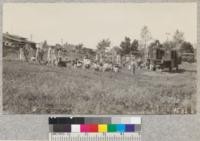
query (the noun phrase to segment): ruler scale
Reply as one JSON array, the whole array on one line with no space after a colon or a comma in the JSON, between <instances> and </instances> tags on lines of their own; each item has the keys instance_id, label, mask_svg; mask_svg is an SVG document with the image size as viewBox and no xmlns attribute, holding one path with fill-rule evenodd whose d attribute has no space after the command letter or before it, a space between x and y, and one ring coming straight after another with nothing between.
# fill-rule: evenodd
<instances>
[{"instance_id":1,"label":"ruler scale","mask_svg":"<svg viewBox=\"0 0 200 141\"><path fill-rule=\"evenodd\" d=\"M126 133L122 134L118 133L106 133L103 135L100 133L86 133L88 134L82 133L70 133L70 135L68 134L59 134L49 133L50 135L50 141L98 141L102 140L105 141L122 141L120 140L125 141L125 140L127 141L131 140L132 141L139 141L141 137L140 134L136 133Z\"/></svg>"},{"instance_id":2,"label":"ruler scale","mask_svg":"<svg viewBox=\"0 0 200 141\"><path fill-rule=\"evenodd\" d=\"M139 117L115 117L111 118L105 117L99 118L101 117L76 117L72 118L66 117L58 117L54 118L49 118L49 141L141 141L141 118Z\"/></svg>"}]
</instances>

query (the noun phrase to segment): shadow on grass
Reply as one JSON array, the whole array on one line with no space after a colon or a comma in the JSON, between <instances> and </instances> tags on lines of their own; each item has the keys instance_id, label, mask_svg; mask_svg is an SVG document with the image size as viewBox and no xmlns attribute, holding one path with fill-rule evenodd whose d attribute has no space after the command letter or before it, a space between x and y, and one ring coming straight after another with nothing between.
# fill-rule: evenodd
<instances>
[{"instance_id":1,"label":"shadow on grass","mask_svg":"<svg viewBox=\"0 0 200 141\"><path fill-rule=\"evenodd\" d=\"M193 73L197 73L197 70L189 70L183 69L179 69L177 70L173 70L171 71L167 70L163 70L162 72L175 73L183 73L188 72Z\"/></svg>"}]
</instances>

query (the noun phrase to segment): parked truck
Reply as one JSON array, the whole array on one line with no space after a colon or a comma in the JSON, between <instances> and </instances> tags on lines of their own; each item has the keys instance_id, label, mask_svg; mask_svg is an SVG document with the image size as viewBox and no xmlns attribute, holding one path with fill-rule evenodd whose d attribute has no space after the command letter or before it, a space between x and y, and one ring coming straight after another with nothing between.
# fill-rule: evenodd
<instances>
[{"instance_id":1,"label":"parked truck","mask_svg":"<svg viewBox=\"0 0 200 141\"><path fill-rule=\"evenodd\" d=\"M147 64L148 68L155 71L156 69L160 69L162 70L166 68L168 68L170 72L175 68L177 71L179 68L180 63L181 65L181 56L178 51L179 50L168 48L163 48L153 47L155 48L150 48L148 52Z\"/></svg>"}]
</instances>

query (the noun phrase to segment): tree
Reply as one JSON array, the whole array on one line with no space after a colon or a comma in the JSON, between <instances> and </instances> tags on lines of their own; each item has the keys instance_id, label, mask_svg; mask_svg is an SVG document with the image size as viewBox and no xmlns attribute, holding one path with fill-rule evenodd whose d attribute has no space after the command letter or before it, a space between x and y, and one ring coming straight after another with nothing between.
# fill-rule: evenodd
<instances>
[{"instance_id":1,"label":"tree","mask_svg":"<svg viewBox=\"0 0 200 141\"><path fill-rule=\"evenodd\" d=\"M102 63L104 60L104 58L107 48L110 47L111 42L110 41L109 39L104 39L100 41L97 45L97 52L96 56L97 54L96 58L99 58L97 60Z\"/></svg>"},{"instance_id":2,"label":"tree","mask_svg":"<svg viewBox=\"0 0 200 141\"><path fill-rule=\"evenodd\" d=\"M62 49L62 45L58 44L56 44L55 47L57 49Z\"/></svg>"},{"instance_id":3,"label":"tree","mask_svg":"<svg viewBox=\"0 0 200 141\"><path fill-rule=\"evenodd\" d=\"M176 46L182 44L184 41L184 33L178 30L176 30L173 36L173 41L174 41Z\"/></svg>"},{"instance_id":4,"label":"tree","mask_svg":"<svg viewBox=\"0 0 200 141\"><path fill-rule=\"evenodd\" d=\"M152 38L150 31L149 31L147 26L144 26L141 31L141 39L143 43L145 48L147 48L147 45L148 43Z\"/></svg>"},{"instance_id":5,"label":"tree","mask_svg":"<svg viewBox=\"0 0 200 141\"><path fill-rule=\"evenodd\" d=\"M87 56L89 58L93 58L95 55L95 51L94 50L89 48L84 47L80 50L82 50L83 54Z\"/></svg>"},{"instance_id":6,"label":"tree","mask_svg":"<svg viewBox=\"0 0 200 141\"><path fill-rule=\"evenodd\" d=\"M122 51L120 47L116 46L114 46L111 50L111 51L113 54L117 54L121 55Z\"/></svg>"},{"instance_id":7,"label":"tree","mask_svg":"<svg viewBox=\"0 0 200 141\"><path fill-rule=\"evenodd\" d=\"M171 41L165 41L163 44L163 48L168 49L175 48L176 44L175 46L175 42Z\"/></svg>"},{"instance_id":8,"label":"tree","mask_svg":"<svg viewBox=\"0 0 200 141\"><path fill-rule=\"evenodd\" d=\"M77 50L81 50L82 49L84 45L81 43L82 44L75 45L75 47Z\"/></svg>"},{"instance_id":9,"label":"tree","mask_svg":"<svg viewBox=\"0 0 200 141\"><path fill-rule=\"evenodd\" d=\"M136 51L138 51L138 47L139 45L138 40L134 39L136 40L132 40L134 41L131 43L131 39L129 37L125 37L124 41L122 41L120 45L122 53L122 55L131 54L135 52Z\"/></svg>"},{"instance_id":10,"label":"tree","mask_svg":"<svg viewBox=\"0 0 200 141\"><path fill-rule=\"evenodd\" d=\"M148 58L149 51L148 47L148 43L152 38L151 33L149 31L147 26L144 26L141 31L141 40L144 46L144 57L146 62L148 60L145 58Z\"/></svg>"},{"instance_id":11,"label":"tree","mask_svg":"<svg viewBox=\"0 0 200 141\"><path fill-rule=\"evenodd\" d=\"M81 44L75 45L76 51L77 53L81 54L84 46L81 42Z\"/></svg>"},{"instance_id":12,"label":"tree","mask_svg":"<svg viewBox=\"0 0 200 141\"><path fill-rule=\"evenodd\" d=\"M183 53L194 53L194 49L191 43L189 42L184 41L181 46L180 48L180 52Z\"/></svg>"},{"instance_id":13,"label":"tree","mask_svg":"<svg viewBox=\"0 0 200 141\"><path fill-rule=\"evenodd\" d=\"M120 46L122 50L122 54L125 55L130 53L131 41L132 40L128 37L125 37L125 40L121 42Z\"/></svg>"},{"instance_id":14,"label":"tree","mask_svg":"<svg viewBox=\"0 0 200 141\"><path fill-rule=\"evenodd\" d=\"M173 36L173 41L172 41L174 44L174 48L178 49L179 51L184 41L184 33L178 30L176 30Z\"/></svg>"},{"instance_id":15,"label":"tree","mask_svg":"<svg viewBox=\"0 0 200 141\"><path fill-rule=\"evenodd\" d=\"M48 48L48 44L46 40L44 40L42 47L42 49L44 49Z\"/></svg>"},{"instance_id":16,"label":"tree","mask_svg":"<svg viewBox=\"0 0 200 141\"><path fill-rule=\"evenodd\" d=\"M104 54L107 48L110 47L111 42L110 41L109 39L104 39L100 41L97 45L97 52L102 53Z\"/></svg>"},{"instance_id":17,"label":"tree","mask_svg":"<svg viewBox=\"0 0 200 141\"><path fill-rule=\"evenodd\" d=\"M138 51L138 47L139 45L138 40L135 39L132 43L130 49L131 53L132 52Z\"/></svg>"},{"instance_id":18,"label":"tree","mask_svg":"<svg viewBox=\"0 0 200 141\"><path fill-rule=\"evenodd\" d=\"M151 44L147 47L150 48L157 47L161 48L163 46L161 45L159 40L155 40L154 42L150 43Z\"/></svg>"}]
</instances>

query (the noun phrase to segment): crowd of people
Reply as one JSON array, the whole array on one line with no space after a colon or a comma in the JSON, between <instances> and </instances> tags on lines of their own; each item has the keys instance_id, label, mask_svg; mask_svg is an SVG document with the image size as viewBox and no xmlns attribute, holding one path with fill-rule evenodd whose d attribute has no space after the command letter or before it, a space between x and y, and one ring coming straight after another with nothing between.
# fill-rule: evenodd
<instances>
[{"instance_id":1,"label":"crowd of people","mask_svg":"<svg viewBox=\"0 0 200 141\"><path fill-rule=\"evenodd\" d=\"M76 68L91 69L95 71L100 71L104 72L107 71L120 72L121 69L125 67L129 67L128 68L134 75L136 72L136 68L140 68L139 62L141 62L141 60L137 61L139 60L135 58L134 57L128 60L125 66L123 63L119 63L120 61L119 57L117 57L118 63L109 62L104 61L104 59L100 58L91 59L86 56L82 58L70 59L66 59L62 54L62 50L60 49L58 49L52 46L48 46L45 50L44 47L44 43L39 43L41 44L38 44L35 55L31 56L29 61L28 55L29 55L28 47L26 46L25 46L22 48L20 48L20 60L24 60L28 62L33 62L38 63L42 65L46 65L62 67L67 67L72 66L70 67ZM46 57L45 55L46 53Z\"/></svg>"}]
</instances>

